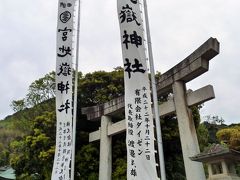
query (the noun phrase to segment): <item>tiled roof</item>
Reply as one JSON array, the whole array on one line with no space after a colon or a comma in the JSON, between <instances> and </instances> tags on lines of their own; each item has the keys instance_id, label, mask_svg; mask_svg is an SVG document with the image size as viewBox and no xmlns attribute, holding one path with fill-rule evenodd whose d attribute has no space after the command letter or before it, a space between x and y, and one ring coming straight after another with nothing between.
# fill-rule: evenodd
<instances>
[{"instance_id":1,"label":"tiled roof","mask_svg":"<svg viewBox=\"0 0 240 180\"><path fill-rule=\"evenodd\" d=\"M5 169L1 168L0 173L0 179L13 180L17 179L16 178L14 169L13 169L10 167L6 168L3 168Z\"/></svg>"}]
</instances>

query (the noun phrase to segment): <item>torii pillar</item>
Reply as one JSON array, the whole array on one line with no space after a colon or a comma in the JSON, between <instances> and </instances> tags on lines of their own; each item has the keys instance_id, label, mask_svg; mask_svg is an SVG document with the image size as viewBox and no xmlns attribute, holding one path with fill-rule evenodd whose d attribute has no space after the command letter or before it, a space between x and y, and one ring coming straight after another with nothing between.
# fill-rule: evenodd
<instances>
[{"instance_id":1,"label":"torii pillar","mask_svg":"<svg viewBox=\"0 0 240 180\"><path fill-rule=\"evenodd\" d=\"M177 81L173 83L173 88L174 100L177 117L181 143L183 156L186 175L187 179L190 180L202 180L206 179L204 171L203 164L194 162L189 158L195 155L200 153L197 136L195 127L191 111L186 104L187 104L186 98L185 96L186 92L186 88L184 83L180 81Z\"/></svg>"},{"instance_id":2,"label":"torii pillar","mask_svg":"<svg viewBox=\"0 0 240 180\"><path fill-rule=\"evenodd\" d=\"M112 122L111 121L111 117L109 116L102 116L101 119L100 138L100 161L101 163L99 165L99 179L104 180L111 180L112 174L112 136L108 136L108 127L111 126Z\"/></svg>"}]
</instances>

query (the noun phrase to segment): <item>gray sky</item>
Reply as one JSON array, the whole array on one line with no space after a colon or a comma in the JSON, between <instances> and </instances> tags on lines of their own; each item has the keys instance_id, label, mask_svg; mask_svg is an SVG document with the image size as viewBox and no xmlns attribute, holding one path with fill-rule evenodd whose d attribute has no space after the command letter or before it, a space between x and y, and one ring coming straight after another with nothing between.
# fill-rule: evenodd
<instances>
[{"instance_id":1,"label":"gray sky","mask_svg":"<svg viewBox=\"0 0 240 180\"><path fill-rule=\"evenodd\" d=\"M240 18L240 0L193 0L172 1L148 0L148 7L154 59L155 63L155 69L163 73L186 57L210 37L217 38L220 43L220 54L210 61L210 67L209 71L200 77L190 82L187 86L194 90L209 84L214 86L216 98L206 103L201 111L201 116L210 115L208 114L221 116L228 123L239 123L240 117L240 112L239 107L240 97L238 93L240 88L240 50L240 25L238 22ZM35 80L55 69L55 63L57 12L57 0L45 1L47 0L1 0L0 11L0 35L1 39L0 46L0 61L1 65L0 76L0 119L13 113L9 105L12 100L22 99L26 94L28 86ZM100 70L112 71L114 67L122 65L119 25L118 25L116 0L81 0L81 21L79 58L79 70L85 73Z\"/></svg>"}]
</instances>

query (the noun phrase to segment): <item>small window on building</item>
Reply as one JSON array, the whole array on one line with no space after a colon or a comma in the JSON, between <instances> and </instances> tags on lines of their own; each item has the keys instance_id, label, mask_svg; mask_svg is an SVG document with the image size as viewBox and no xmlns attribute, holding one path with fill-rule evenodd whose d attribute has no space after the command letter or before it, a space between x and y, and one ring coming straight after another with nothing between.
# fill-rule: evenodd
<instances>
[{"instance_id":1,"label":"small window on building","mask_svg":"<svg viewBox=\"0 0 240 180\"><path fill-rule=\"evenodd\" d=\"M213 164L212 165L212 170L213 174L222 174L223 172L221 163L215 163Z\"/></svg>"}]
</instances>

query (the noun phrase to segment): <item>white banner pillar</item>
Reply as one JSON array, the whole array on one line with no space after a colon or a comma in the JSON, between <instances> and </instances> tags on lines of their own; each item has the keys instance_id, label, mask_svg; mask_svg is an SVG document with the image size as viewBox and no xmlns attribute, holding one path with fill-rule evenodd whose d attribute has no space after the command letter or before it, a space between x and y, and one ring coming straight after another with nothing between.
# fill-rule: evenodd
<instances>
[{"instance_id":1,"label":"white banner pillar","mask_svg":"<svg viewBox=\"0 0 240 180\"><path fill-rule=\"evenodd\" d=\"M52 173L52 180L70 180L70 165L72 154L72 121L73 117L72 110L72 67L73 51L72 47L73 31L73 24L74 10L75 0L59 0L58 7L58 18L57 31L56 66L56 111L57 121L56 128L57 126L56 135L56 144L54 162Z\"/></svg>"},{"instance_id":2,"label":"white banner pillar","mask_svg":"<svg viewBox=\"0 0 240 180\"><path fill-rule=\"evenodd\" d=\"M146 52L144 42L144 29L142 16L140 8L139 0L118 0L118 12L120 28L122 49L124 68L125 98L125 106L126 128L127 126L126 134L127 156L127 180L154 180L158 179L156 168L155 152L154 145L154 136L153 117L151 105L150 85L146 60Z\"/></svg>"}]
</instances>

